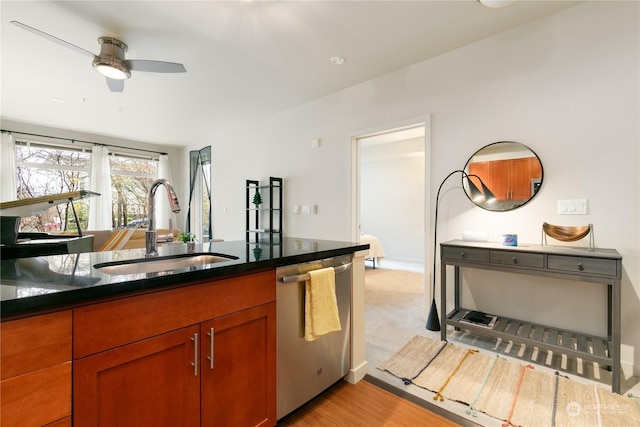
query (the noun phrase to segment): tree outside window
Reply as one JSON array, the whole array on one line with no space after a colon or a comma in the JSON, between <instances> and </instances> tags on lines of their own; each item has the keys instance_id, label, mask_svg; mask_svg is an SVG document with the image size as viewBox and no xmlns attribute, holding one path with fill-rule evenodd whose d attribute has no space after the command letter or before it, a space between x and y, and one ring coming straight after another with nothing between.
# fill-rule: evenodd
<instances>
[{"instance_id":1,"label":"tree outside window","mask_svg":"<svg viewBox=\"0 0 640 427\"><path fill-rule=\"evenodd\" d=\"M17 168L17 199L27 199L42 196L90 189L90 176L91 154L90 149L67 147L54 147L36 143L16 142ZM137 158L122 154L109 155L110 160L112 195L112 224L114 228L133 226L146 226L147 192L157 173L157 160L146 158ZM70 202L57 205L38 215L21 218L20 230L27 232L49 232L77 230ZM87 229L89 207L88 198L74 202L81 229Z\"/></svg>"}]
</instances>

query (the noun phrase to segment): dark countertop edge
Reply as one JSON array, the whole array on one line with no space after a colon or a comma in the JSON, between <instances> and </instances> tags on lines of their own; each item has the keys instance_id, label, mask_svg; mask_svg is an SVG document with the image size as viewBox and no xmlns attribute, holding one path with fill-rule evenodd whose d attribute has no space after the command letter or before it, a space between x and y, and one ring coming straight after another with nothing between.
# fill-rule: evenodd
<instances>
[{"instance_id":1,"label":"dark countertop edge","mask_svg":"<svg viewBox=\"0 0 640 427\"><path fill-rule=\"evenodd\" d=\"M283 266L350 254L363 250L369 250L369 244L354 244L353 246L319 251L311 253L299 254L261 261L217 266L216 268L148 278L103 286L79 289L66 292L46 294L0 302L0 317L2 321L73 308L75 306L99 302L101 299L115 298L130 294L145 292L153 292L182 286L188 282L201 282L205 280L217 280L249 273L273 269ZM176 284L176 278L182 279Z\"/></svg>"}]
</instances>

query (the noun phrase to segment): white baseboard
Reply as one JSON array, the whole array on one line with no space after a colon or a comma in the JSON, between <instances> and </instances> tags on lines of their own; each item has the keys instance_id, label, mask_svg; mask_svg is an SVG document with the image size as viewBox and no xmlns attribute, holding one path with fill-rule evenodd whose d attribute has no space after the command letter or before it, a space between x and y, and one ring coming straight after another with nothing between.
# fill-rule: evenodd
<instances>
[{"instance_id":1,"label":"white baseboard","mask_svg":"<svg viewBox=\"0 0 640 427\"><path fill-rule=\"evenodd\" d=\"M362 364L355 368L350 369L349 373L344 377L344 380L352 384L356 384L365 377L368 372L368 362L364 361Z\"/></svg>"}]
</instances>

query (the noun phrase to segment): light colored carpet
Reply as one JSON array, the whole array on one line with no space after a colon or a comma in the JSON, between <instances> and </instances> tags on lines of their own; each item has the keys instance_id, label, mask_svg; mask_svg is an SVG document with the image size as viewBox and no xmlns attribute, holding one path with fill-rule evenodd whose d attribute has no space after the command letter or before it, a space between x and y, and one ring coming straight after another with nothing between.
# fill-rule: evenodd
<instances>
[{"instance_id":1,"label":"light colored carpet","mask_svg":"<svg viewBox=\"0 0 640 427\"><path fill-rule=\"evenodd\" d=\"M556 371L555 375L538 370L533 365L513 362L484 353L479 350L466 348L442 341L435 341L417 334L377 368L388 371L405 382L436 392L433 400L442 401L448 399L468 405L467 411L477 410L504 421L508 424L525 427L552 426L559 425L580 427L597 426L640 426L640 400L610 392L602 386L577 383L561 375Z\"/></svg>"}]
</instances>

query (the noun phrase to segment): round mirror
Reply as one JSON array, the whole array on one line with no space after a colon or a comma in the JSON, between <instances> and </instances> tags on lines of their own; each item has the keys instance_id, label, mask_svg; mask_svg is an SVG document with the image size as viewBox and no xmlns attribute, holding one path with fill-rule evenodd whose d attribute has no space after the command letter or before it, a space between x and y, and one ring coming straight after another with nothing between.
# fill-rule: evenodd
<instances>
[{"instance_id":1,"label":"round mirror","mask_svg":"<svg viewBox=\"0 0 640 427\"><path fill-rule=\"evenodd\" d=\"M518 208L531 200L537 193L542 185L543 177L542 163L536 153L526 146L520 143L508 141L500 141L485 146L472 155L465 165L464 172L470 176L468 180L463 178L463 187L467 195L477 206L490 211L506 211ZM478 189L484 197L471 197L478 195Z\"/></svg>"}]
</instances>

